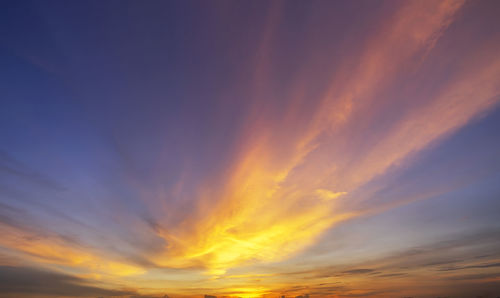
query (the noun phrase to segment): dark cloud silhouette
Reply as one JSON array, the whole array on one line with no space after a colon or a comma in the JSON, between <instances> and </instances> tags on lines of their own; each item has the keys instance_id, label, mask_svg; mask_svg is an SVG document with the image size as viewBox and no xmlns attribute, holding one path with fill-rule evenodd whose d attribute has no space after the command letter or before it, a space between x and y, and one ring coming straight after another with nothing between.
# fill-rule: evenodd
<instances>
[{"instance_id":1,"label":"dark cloud silhouette","mask_svg":"<svg viewBox=\"0 0 500 298\"><path fill-rule=\"evenodd\" d=\"M348 297L373 296L411 296L421 293L417 284L398 288L399 289L388 287L384 289L370 287L368 281L375 278L387 281L394 279L412 279L424 285L433 284L439 284L439 288L434 289L435 293L446 296L461 297L475 297L480 294L488 295L497 294L498 283L489 281L498 279L499 275L497 269L500 265L498 261L500 244L499 231L493 228L489 229L473 230L468 233L413 247L378 258L370 260L365 260L347 265L316 267L306 270L279 273L284 276L292 276L308 281L308 286L295 286L282 289L281 293L294 293L306 292L316 296L338 295ZM335 283L323 283L328 279L341 281L352 278L354 279L348 283L343 282ZM456 282L463 283L464 287L455 287ZM422 275L423 270L428 273L429 277ZM468 294L463 296L462 292Z\"/></svg>"},{"instance_id":2,"label":"dark cloud silhouette","mask_svg":"<svg viewBox=\"0 0 500 298\"><path fill-rule=\"evenodd\" d=\"M408 275L405 273L392 273L390 274L384 274L376 276L378 277L385 277L383 278L389 277L393 278L396 277Z\"/></svg>"},{"instance_id":3,"label":"dark cloud silhouette","mask_svg":"<svg viewBox=\"0 0 500 298\"><path fill-rule=\"evenodd\" d=\"M364 293L348 294L344 294L338 295L341 297L365 297L374 296L378 295L387 294L387 291L371 291L369 292Z\"/></svg>"},{"instance_id":4,"label":"dark cloud silhouette","mask_svg":"<svg viewBox=\"0 0 500 298\"><path fill-rule=\"evenodd\" d=\"M470 269L479 269L483 268L500 267L500 263L485 263L487 264L472 265L468 266L456 267L452 267L439 269L439 271L452 271Z\"/></svg>"},{"instance_id":5,"label":"dark cloud silhouette","mask_svg":"<svg viewBox=\"0 0 500 298\"><path fill-rule=\"evenodd\" d=\"M372 269L353 269L351 270L343 271L342 274L364 274L373 273L376 271Z\"/></svg>"},{"instance_id":6,"label":"dark cloud silhouette","mask_svg":"<svg viewBox=\"0 0 500 298\"><path fill-rule=\"evenodd\" d=\"M500 278L500 272L496 272L492 273L488 273L472 274L463 274L455 276L451 276L447 278L448 280L459 281L469 281L474 280L493 279Z\"/></svg>"},{"instance_id":7,"label":"dark cloud silhouette","mask_svg":"<svg viewBox=\"0 0 500 298\"><path fill-rule=\"evenodd\" d=\"M0 266L0 296L30 296L35 295L58 296L78 296L82 297L91 296L115 296L134 295L136 292L121 290L113 290L87 285L85 280L74 276L41 270L36 268L22 267Z\"/></svg>"}]
</instances>

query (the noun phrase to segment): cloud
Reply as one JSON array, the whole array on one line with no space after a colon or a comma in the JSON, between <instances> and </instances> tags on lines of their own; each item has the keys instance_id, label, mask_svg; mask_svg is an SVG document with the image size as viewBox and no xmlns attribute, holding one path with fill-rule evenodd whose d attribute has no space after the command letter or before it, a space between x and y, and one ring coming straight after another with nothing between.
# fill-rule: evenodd
<instances>
[{"instance_id":1,"label":"cloud","mask_svg":"<svg viewBox=\"0 0 500 298\"><path fill-rule=\"evenodd\" d=\"M459 267L452 267L439 269L439 271L454 271L459 270L474 269L489 268L496 267L500 267L500 263L487 263L485 264L474 265Z\"/></svg>"},{"instance_id":2,"label":"cloud","mask_svg":"<svg viewBox=\"0 0 500 298\"><path fill-rule=\"evenodd\" d=\"M2 235L0 239L0 245L13 251L29 260L45 264L56 264L85 271L90 271L96 274L110 275L115 276L124 276L138 274L144 272L143 268L136 264L130 263L123 261L111 260L103 255L95 252L71 238L51 233L39 234L35 230L10 225L6 225L0 222L0 231Z\"/></svg>"},{"instance_id":3,"label":"cloud","mask_svg":"<svg viewBox=\"0 0 500 298\"><path fill-rule=\"evenodd\" d=\"M376 271L372 269L371 269L350 269L352 270L343 271L342 274L363 274L372 273Z\"/></svg>"},{"instance_id":4,"label":"cloud","mask_svg":"<svg viewBox=\"0 0 500 298\"><path fill-rule=\"evenodd\" d=\"M69 275L46 271L34 268L24 267L20 267L0 266L0 295L7 297L24 297L47 296L67 296L71 297L104 296L122 296L135 294L135 291L125 290L116 290L87 285L87 280Z\"/></svg>"},{"instance_id":5,"label":"cloud","mask_svg":"<svg viewBox=\"0 0 500 298\"><path fill-rule=\"evenodd\" d=\"M11 157L5 152L0 150L0 175L7 175L15 179L19 179L21 184L25 186L29 184L55 191L62 191L66 190L66 188L47 176L37 172L31 169L27 166ZM5 176L4 179L8 179Z\"/></svg>"},{"instance_id":6,"label":"cloud","mask_svg":"<svg viewBox=\"0 0 500 298\"><path fill-rule=\"evenodd\" d=\"M382 255L369 258L365 257L355 261L347 261L337 260L335 265L321 266L329 257L321 258L315 263L305 261L300 264L305 270L292 271L286 264L272 268L264 267L263 272L273 271L274 275L265 277L270 282L282 286L272 288L272 293L293 293L297 295L303 293L321 293L317 295L348 295L353 296L366 294L370 296L409 296L416 295L425 296L426 292L421 290L418 285L430 289L428 293L435 296L439 294L448 295L460 292L453 288L456 280L466 283L473 283L471 289L480 290L480 284L489 289L494 289L495 279L498 275L498 260L500 256L497 252L500 245L498 230L482 230L454 236L446 239L408 248L403 250L387 251ZM458 270L441 270L454 267ZM472 290L467 292L474 294Z\"/></svg>"},{"instance_id":7,"label":"cloud","mask_svg":"<svg viewBox=\"0 0 500 298\"><path fill-rule=\"evenodd\" d=\"M228 268L256 261L278 261L293 255L315 242L322 233L336 223L358 215L342 208L342 196L369 181L406 157L465 124L479 113L491 107L495 101L492 97L496 91L495 67L478 67L464 77L458 79L435 95L436 99L425 103L420 111L409 110L403 119L397 119L374 145L353 149L350 133L357 133L353 138L362 139L366 134L355 130L360 118L372 121L389 112L381 109L370 110L375 100L382 106L389 106L394 103L377 96L380 92L392 88L404 66L415 62L430 52L464 3L457 1L424 4L417 1L405 3L381 25L377 33L368 40L358 66L333 75L331 84L318 101L311 101L315 109L308 109L309 115L297 115L295 103L306 102L294 95L276 118L267 118L266 112L248 116L248 129L243 130L241 141L227 169L200 187L197 212L178 227L166 227L158 233L169 243L164 255L155 257L155 262L166 266L185 267L200 262L214 273L222 273ZM470 94L478 84L484 85L475 101L465 101L461 96L455 96L457 88L463 90L458 94ZM255 98L255 107L266 107L267 103ZM268 90L260 85L273 83L259 80L259 89ZM458 107L452 111L445 110L449 105ZM345 149L336 145L339 140L341 144L348 144ZM263 90L262 98L268 94Z\"/></svg>"}]
</instances>

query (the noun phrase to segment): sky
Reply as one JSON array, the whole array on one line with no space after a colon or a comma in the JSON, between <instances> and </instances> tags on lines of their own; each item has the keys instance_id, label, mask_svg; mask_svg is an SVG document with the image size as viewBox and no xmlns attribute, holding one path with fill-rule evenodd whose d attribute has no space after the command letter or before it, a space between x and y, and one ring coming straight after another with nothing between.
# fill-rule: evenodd
<instances>
[{"instance_id":1,"label":"sky","mask_svg":"<svg viewBox=\"0 0 500 298\"><path fill-rule=\"evenodd\" d=\"M500 17L500 2L492 0L448 1L417 0L292 1L21 1L0 3L0 297L203 297L208 294L220 297L438 297L500 297Z\"/></svg>"}]
</instances>

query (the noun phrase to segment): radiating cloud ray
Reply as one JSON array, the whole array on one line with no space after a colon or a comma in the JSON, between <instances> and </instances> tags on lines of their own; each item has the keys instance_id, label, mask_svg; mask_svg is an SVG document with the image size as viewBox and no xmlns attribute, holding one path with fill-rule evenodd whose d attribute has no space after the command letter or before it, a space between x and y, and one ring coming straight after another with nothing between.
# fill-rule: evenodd
<instances>
[{"instance_id":1,"label":"radiating cloud ray","mask_svg":"<svg viewBox=\"0 0 500 298\"><path fill-rule=\"evenodd\" d=\"M373 113L385 113L377 108L371 109L383 90L393 86L398 74L409 66L417 64L430 53L463 4L457 1L444 2L407 2L381 26L380 33L370 40L358 68L342 73L350 79L341 87L334 81L309 122L305 122L306 129L300 129L290 136L281 137L281 127L290 127L285 119L250 118L249 129L242 141L244 145L226 174L216 182L220 190L207 185L200 197L199 216L190 219L179 229L168 230L160 233L170 243L165 258L157 261L174 266L189 266L190 262L203 264L215 272L253 260L279 260L298 251L313 242L319 234L337 222L356 215L339 207L337 199L326 203L320 189L328 183L333 192L344 193L352 191L432 142L464 125L471 119L492 107L498 100L498 85L499 57L491 53L489 66L478 63L459 74L431 100L422 100L423 105L417 109L408 111L405 117L394 122L377 143L360 156L355 155L333 156L325 154L333 147L335 153L335 139L340 138L350 146L349 133L355 127L357 119L370 119ZM334 164L340 158L351 160L347 165ZM331 168L321 173L322 164L330 164ZM383 98L379 101L386 107L392 103ZM475 101L467 100L474 93ZM285 105L284 109L294 109Z\"/></svg>"}]
</instances>

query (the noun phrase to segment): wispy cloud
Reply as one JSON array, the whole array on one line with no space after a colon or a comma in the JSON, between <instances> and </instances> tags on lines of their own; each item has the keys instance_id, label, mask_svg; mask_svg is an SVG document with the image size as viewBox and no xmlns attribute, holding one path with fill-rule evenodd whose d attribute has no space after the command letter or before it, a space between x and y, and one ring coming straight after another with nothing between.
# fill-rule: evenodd
<instances>
[{"instance_id":1,"label":"wispy cloud","mask_svg":"<svg viewBox=\"0 0 500 298\"><path fill-rule=\"evenodd\" d=\"M498 84L499 58L491 48L488 53L477 53L463 64L463 69L433 94L431 100L414 93L405 103L398 98L384 98L383 94L394 88L400 74L408 70L408 66L421 61L431 53L437 42L453 21L464 2L453 1L431 3L407 2L381 24L379 31L368 40L358 66L333 73L331 84L314 110L309 109L310 116L289 117L297 113L296 101L306 103L303 98L293 99L283 106L285 116L277 119L267 119L265 115L249 118L239 149L226 171L200 188L198 211L178 227L166 227L160 234L169 244L165 255L155 261L170 266L189 266L200 262L218 274L232 266L244 264L252 260L275 261L288 257L314 242L321 233L336 223L357 215L342 207L342 197L404 160L432 143L451 133L493 106L498 100ZM401 105L403 116L390 121L388 127L375 132L379 137L361 147L355 148L367 133L359 127L374 125L379 118L391 111L393 105ZM324 199L327 192L339 194L337 198L327 203ZM264 93L261 98L254 98L257 106L266 97L271 95ZM412 101L422 102L417 108L413 107ZM468 61L493 55L473 63ZM472 93L475 101L466 100ZM291 127L298 127L291 135Z\"/></svg>"}]
</instances>

